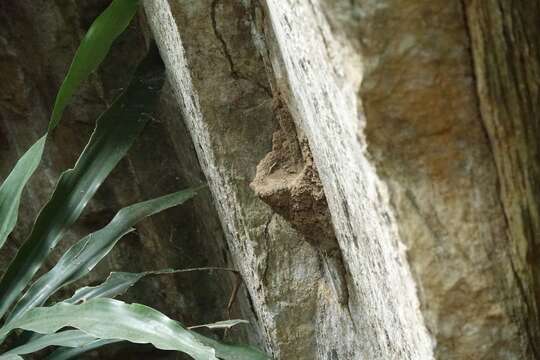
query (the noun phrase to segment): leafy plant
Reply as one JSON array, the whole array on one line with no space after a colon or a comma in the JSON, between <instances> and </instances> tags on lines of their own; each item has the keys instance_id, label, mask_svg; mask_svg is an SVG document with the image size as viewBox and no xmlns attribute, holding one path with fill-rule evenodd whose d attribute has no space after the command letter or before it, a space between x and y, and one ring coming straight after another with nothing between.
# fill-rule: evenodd
<instances>
[{"instance_id":1,"label":"leafy plant","mask_svg":"<svg viewBox=\"0 0 540 360\"><path fill-rule=\"evenodd\" d=\"M252 348L224 344L196 333L154 309L140 304L129 304L113 299L145 276L157 273L172 273L176 270L151 271L140 273L112 273L102 285L81 288L70 298L50 306L43 306L59 289L85 276L106 256L123 236L132 231L135 224L146 217L182 203L196 195L198 189L188 189L132 205L120 210L108 225L78 241L65 253L52 269L29 285L37 271L68 229L78 218L101 184L126 153L149 119L164 80L164 69L156 49L152 47L148 55L139 65L129 86L99 118L92 136L73 168L62 173L50 199L38 215L30 234L0 280L0 342L14 330L35 332L33 336L25 336L26 342L0 355L0 360L17 359L50 346L60 346L48 358L55 360L72 358L86 351L118 341L153 344L158 349L181 351L196 359L268 359L266 355ZM115 0L95 21L82 41L56 98L47 133L34 144L19 160L0 188L0 249L16 225L22 191L40 163L49 134L59 125L64 110L78 87L100 64L106 56L113 42L126 28L137 10L139 0ZM201 326L211 328L227 328L245 321L230 320Z\"/></svg>"}]
</instances>

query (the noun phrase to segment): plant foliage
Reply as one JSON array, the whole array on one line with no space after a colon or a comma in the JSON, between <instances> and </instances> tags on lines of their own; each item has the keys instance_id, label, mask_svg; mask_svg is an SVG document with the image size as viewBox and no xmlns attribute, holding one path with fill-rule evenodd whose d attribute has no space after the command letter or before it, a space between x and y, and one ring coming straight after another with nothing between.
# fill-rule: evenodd
<instances>
[{"instance_id":1,"label":"plant foliage","mask_svg":"<svg viewBox=\"0 0 540 360\"><path fill-rule=\"evenodd\" d=\"M84 277L106 256L123 236L133 230L135 224L146 217L182 203L196 195L198 189L188 189L125 207L103 228L83 238L70 247L52 269L28 286L38 270L72 224L76 221L101 184L124 156L149 119L164 81L164 69L156 49L152 47L148 55L139 65L129 86L99 118L94 132L73 168L62 173L51 197L40 212L28 237L0 280L0 340L5 338L14 330L32 331L34 335L26 338L26 342L0 355L0 360L17 359L50 346L60 347L48 357L53 360L74 358L89 350L112 343L122 341L151 344L160 349L181 351L196 359L268 359L266 355L252 348L224 344L188 329L154 309L140 304L129 304L112 299L124 292L144 276L177 272L173 270L150 271L139 273L113 273L99 286L79 288L70 298L50 306L43 306L59 289ZM47 132L21 157L0 187L0 249L16 225L21 195L25 186L40 163L49 134L58 126L65 109L76 90L104 60L113 42L127 27L137 10L139 0L114 0L108 8L96 19L83 39L57 95ZM241 320L229 320L200 326L210 328L227 328L246 321Z\"/></svg>"}]
</instances>

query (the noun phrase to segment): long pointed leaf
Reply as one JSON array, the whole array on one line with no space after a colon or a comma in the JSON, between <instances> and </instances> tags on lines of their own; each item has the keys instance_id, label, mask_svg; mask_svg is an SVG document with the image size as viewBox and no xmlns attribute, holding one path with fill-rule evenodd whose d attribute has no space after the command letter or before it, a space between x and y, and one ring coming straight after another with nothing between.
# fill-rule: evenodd
<instances>
[{"instance_id":1,"label":"long pointed leaf","mask_svg":"<svg viewBox=\"0 0 540 360\"><path fill-rule=\"evenodd\" d=\"M219 329L229 329L237 325L242 324L249 324L249 321L241 319L229 319L231 320L226 320L208 324L199 325L188 327L189 330L198 329L198 328Z\"/></svg>"},{"instance_id":2,"label":"long pointed leaf","mask_svg":"<svg viewBox=\"0 0 540 360\"><path fill-rule=\"evenodd\" d=\"M42 305L50 296L63 286L73 282L88 274L113 248L120 238L130 231L135 224L145 218L169 208L182 204L196 195L196 189L188 189L147 201L135 204L120 210L107 226L98 231L87 236L72 246L68 250L51 270L38 279L28 290L17 304L8 321L18 318L31 308Z\"/></svg>"},{"instance_id":3,"label":"long pointed leaf","mask_svg":"<svg viewBox=\"0 0 540 360\"><path fill-rule=\"evenodd\" d=\"M61 332L45 335L13 349L1 355L0 356L0 360L6 360L9 356L18 355L24 355L39 351L47 347L51 346L74 347L80 347L93 342L98 339L79 330L69 330Z\"/></svg>"},{"instance_id":4,"label":"long pointed leaf","mask_svg":"<svg viewBox=\"0 0 540 360\"><path fill-rule=\"evenodd\" d=\"M74 304L87 301L94 298L113 298L124 293L138 281L148 274L146 273L112 272L104 282L96 286L89 286L78 289L71 298L62 301L66 303Z\"/></svg>"},{"instance_id":5,"label":"long pointed leaf","mask_svg":"<svg viewBox=\"0 0 540 360\"><path fill-rule=\"evenodd\" d=\"M87 79L91 73L97 69L108 53L113 42L127 27L137 10L139 0L114 0L104 12L95 20L82 40L80 45L74 57L73 61L57 95L50 121L49 130L53 130L58 124L67 105L80 83Z\"/></svg>"},{"instance_id":6,"label":"long pointed leaf","mask_svg":"<svg viewBox=\"0 0 540 360\"><path fill-rule=\"evenodd\" d=\"M24 295L20 298L13 310L9 315L5 321L8 322L19 317L32 308L43 305L48 298L56 292L63 286L75 281L94 268L98 261L102 259L124 235L135 229L129 229L114 238L110 239L111 243L107 245L101 244L96 244L93 239L94 233L87 236L75 244L64 254L50 271L43 275L31 285ZM102 256L98 255L94 258L89 258L88 254L91 250L106 253ZM88 272L83 270L88 265ZM86 256L86 260L81 258ZM101 245L101 248L96 248ZM92 249L87 248L92 247Z\"/></svg>"},{"instance_id":7,"label":"long pointed leaf","mask_svg":"<svg viewBox=\"0 0 540 360\"><path fill-rule=\"evenodd\" d=\"M83 39L75 55L72 63L57 95L49 124L49 130L54 129L59 123L63 113L78 86L97 68L106 56L113 42L126 28L136 12L139 0L114 0L108 8L96 19ZM0 248L2 247L7 237L11 232L16 224L21 194L23 189L41 161L48 133L35 143L21 158L9 176L0 188Z\"/></svg>"},{"instance_id":8,"label":"long pointed leaf","mask_svg":"<svg viewBox=\"0 0 540 360\"><path fill-rule=\"evenodd\" d=\"M21 195L24 188L28 181L35 171L40 162L47 136L43 136L21 157L12 171L0 188L0 247L1 249L5 241L14 228L17 221Z\"/></svg>"},{"instance_id":9,"label":"long pointed leaf","mask_svg":"<svg viewBox=\"0 0 540 360\"><path fill-rule=\"evenodd\" d=\"M85 287L78 289L72 297L62 302L67 303L74 304L91 300L91 299L104 297L113 298L124 293L126 291L138 281L144 277L150 275L154 275L169 274L200 269L190 269L180 270L166 269L157 271L149 271L140 273L112 272L108 278L103 283L93 287ZM98 340L76 349L62 348L58 349L47 358L47 360L65 360L73 358L87 352L109 344L122 341L120 340ZM245 320L229 320L188 328L193 329L199 327L207 327L212 329L219 328L228 328L238 324L247 323ZM217 344L218 348L223 352L222 346L226 347L229 345ZM255 352L255 359L261 354L255 350L250 350ZM241 348L236 352L246 351L246 348ZM261 360L265 357L259 357Z\"/></svg>"},{"instance_id":10,"label":"long pointed leaf","mask_svg":"<svg viewBox=\"0 0 540 360\"><path fill-rule=\"evenodd\" d=\"M62 301L68 303L73 304L87 301L94 298L100 298L102 297L113 298L124 293L137 282L144 277L151 275L158 275L182 273L197 271L220 270L224 270L231 271L231 269L209 267L205 268L193 268L176 270L174 269L168 269L149 271L138 273L116 272L112 272L104 282L96 286L90 287L84 287L77 290L71 298Z\"/></svg>"},{"instance_id":11,"label":"long pointed leaf","mask_svg":"<svg viewBox=\"0 0 540 360\"><path fill-rule=\"evenodd\" d=\"M31 279L49 253L55 246L69 226L75 222L90 199L107 176L125 154L148 120L148 114L156 103L158 93L163 83L163 66L154 50L140 65L132 82L124 94L118 98L109 110L98 119L97 127L88 144L78 160L74 168L63 173L50 200L40 213L29 237L17 254L0 282L0 319Z\"/></svg>"},{"instance_id":12,"label":"long pointed leaf","mask_svg":"<svg viewBox=\"0 0 540 360\"><path fill-rule=\"evenodd\" d=\"M6 356L1 359L3 360L24 360L21 356L17 355L6 355Z\"/></svg>"},{"instance_id":13,"label":"long pointed leaf","mask_svg":"<svg viewBox=\"0 0 540 360\"><path fill-rule=\"evenodd\" d=\"M210 347L202 344L194 335L179 324L156 310L140 304L127 304L113 299L95 299L80 305L75 305L60 303L50 307L34 308L18 319L0 329L0 337L6 336L10 331L18 328L41 333L53 333L64 327L73 327L81 330L92 336L99 338L125 340L135 343L150 343L159 349L185 352L197 360L217 360L214 350Z\"/></svg>"},{"instance_id":14,"label":"long pointed leaf","mask_svg":"<svg viewBox=\"0 0 540 360\"><path fill-rule=\"evenodd\" d=\"M214 348L218 357L227 360L269 360L269 357L256 349L249 347L224 344L208 338L194 332L190 332L202 343ZM76 349L62 348L58 349L47 358L47 360L65 360L70 359L89 351L114 343L123 341L121 340L96 340ZM229 320L189 328L191 329L199 327L207 327L211 329L228 328L243 323L248 323L244 320Z\"/></svg>"},{"instance_id":15,"label":"long pointed leaf","mask_svg":"<svg viewBox=\"0 0 540 360\"><path fill-rule=\"evenodd\" d=\"M117 343L123 340L99 339L100 340L95 340L79 347L75 348L60 348L56 350L47 357L46 360L66 360L78 357L82 354L113 343Z\"/></svg>"},{"instance_id":16,"label":"long pointed leaf","mask_svg":"<svg viewBox=\"0 0 540 360\"><path fill-rule=\"evenodd\" d=\"M262 352L252 347L248 346L242 346L225 344L209 338L195 332L191 332L195 338L199 340L203 344L212 348L216 351L216 356L221 359L228 360L270 360L270 357Z\"/></svg>"}]
</instances>

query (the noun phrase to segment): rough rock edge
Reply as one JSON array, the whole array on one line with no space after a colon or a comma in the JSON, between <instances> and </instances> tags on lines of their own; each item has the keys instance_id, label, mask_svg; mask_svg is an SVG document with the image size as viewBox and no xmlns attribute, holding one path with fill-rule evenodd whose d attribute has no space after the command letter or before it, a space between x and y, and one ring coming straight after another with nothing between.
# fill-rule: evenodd
<instances>
[{"instance_id":1,"label":"rough rock edge","mask_svg":"<svg viewBox=\"0 0 540 360\"><path fill-rule=\"evenodd\" d=\"M147 1L145 5L170 73L197 147L200 159L214 194L223 224L229 238L229 244L247 284L269 347L279 351L288 347L306 346L308 352L316 351L318 358L302 352L297 355L307 359L313 358L328 359L338 353L345 358L379 358L428 359L432 357L431 342L419 313L414 283L403 260L403 255L394 224L380 205L385 203L384 190L364 155L365 147L356 140L358 118L350 90L340 89L326 60L320 55L325 43L320 38L309 2L269 1L264 3L270 30L277 36L264 39L271 55L273 68L299 128L305 131L314 152L315 162L325 165L319 169L344 257L351 271L353 295L348 298L356 329L349 329L351 321L343 320L340 313L332 313L329 307L320 308L320 320L330 320L317 326L315 343L310 346L309 342L313 324L295 324L298 332L287 341L286 316L302 315L291 311L296 309L307 312L312 308L291 307L288 313L275 313L275 309L288 305L285 298L276 297L274 304L263 294L277 284L266 284L256 265L265 255L264 247L255 236L258 232L246 218L250 215L242 205L253 203L251 198L238 198L235 179L231 179L227 165L216 158L205 116L214 116L216 109L200 107L198 89L194 89L189 61L193 61L193 53L186 54L167 1ZM296 268L290 267L291 273L270 273L275 281L288 281L291 276L305 276L295 272ZM272 260L278 265L283 265L278 261L295 259L276 253ZM310 292L306 292L304 301L312 301ZM278 221L270 220L265 228L269 228ZM301 245L294 245L291 250L297 251ZM311 261L311 255L303 261ZM316 102L321 108L315 109Z\"/></svg>"}]
</instances>

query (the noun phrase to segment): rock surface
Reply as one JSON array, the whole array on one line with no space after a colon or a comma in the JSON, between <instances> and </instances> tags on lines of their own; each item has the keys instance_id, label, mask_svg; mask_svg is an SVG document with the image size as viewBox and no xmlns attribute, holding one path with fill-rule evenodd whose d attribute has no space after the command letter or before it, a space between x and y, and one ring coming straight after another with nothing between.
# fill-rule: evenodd
<instances>
[{"instance_id":1,"label":"rock surface","mask_svg":"<svg viewBox=\"0 0 540 360\"><path fill-rule=\"evenodd\" d=\"M426 324L436 340L436 357L441 358L477 358L482 343L482 357L498 359L530 357L535 341L527 333L525 323L529 317L523 302L509 299L521 299L519 281L511 265L518 259L511 254L516 243L507 237L506 209L501 204L496 166L497 154L493 154L479 107L465 8L460 2L434 1L381 1L375 6L361 4L330 10L336 3L328 0L325 5L333 27L361 53L364 71L362 83L357 92L366 116L365 134L368 150L379 175L388 186L401 238L408 248L408 259L419 287L419 295ZM497 9L487 5L483 10L492 11ZM520 182L518 174L511 182Z\"/></svg>"},{"instance_id":2,"label":"rock surface","mask_svg":"<svg viewBox=\"0 0 540 360\"><path fill-rule=\"evenodd\" d=\"M287 2L276 3L269 2L262 8L253 3L235 4L218 1L202 1L195 4L179 2L146 1L146 10L166 64L213 193L237 264L243 275L269 340L269 348L277 358L313 359L366 357L371 358L426 358L431 356L431 343L419 314L414 285L396 242L396 228L387 214L381 188L357 137L358 118L346 94L330 98L330 94L342 94L341 90L334 78L331 66L321 54L323 42L316 24L304 19L315 19L311 4L299 4L294 8ZM272 104L267 84L282 96L298 127L307 134L315 160L323 161L320 172L333 216L335 228L346 268L348 298L343 305L335 286L337 277L317 264L321 261L317 249L309 248L313 255L291 248L291 236L272 224L272 216L265 222L256 218L266 208L248 188L257 165L268 150L247 137L251 129L258 129L257 139L272 139L271 129L264 135L265 126L275 126ZM259 272L258 261L270 259L275 249L280 249L281 262L267 263ZM276 80L263 83L259 77L267 72ZM249 106L232 106L238 99L251 102ZM296 243L307 249L309 245L301 235ZM252 31L254 38L267 43L262 45L245 36ZM267 50L258 62L257 50ZM302 318L285 316L289 313L302 314ZM260 244L266 237L272 238L271 242ZM284 224L282 217L274 217L275 221ZM261 12L259 25L256 21L257 11ZM289 285L285 288L265 283ZM272 64L270 68L264 68L264 62ZM245 151L239 159L239 148ZM290 275L287 268L295 269ZM404 340L392 342L396 337Z\"/></svg>"},{"instance_id":3,"label":"rock surface","mask_svg":"<svg viewBox=\"0 0 540 360\"><path fill-rule=\"evenodd\" d=\"M277 359L534 359L540 356L538 242L540 238L540 132L540 68L539 3L504 0L367 0L174 0L147 0L136 24L120 39L104 67L78 95L51 144L45 163L26 195L21 225L0 258L3 267L27 232L34 214L45 200L59 170L71 165L91 130L94 119L126 82L149 37L155 37L168 70L169 82L161 100L160 112L68 237L66 244L107 221L120 206L207 180L212 191L187 205L141 224L137 235L125 240L90 280L103 276L110 268L130 270L213 265L234 266L241 272L247 292L242 292L234 313L251 321L252 327L232 335L263 346ZM36 1L0 2L0 173L5 174L18 156L44 129L55 92L82 33L108 1ZM207 322L227 316L225 308L233 281L227 274L200 275L152 279L135 290L128 298L143 301L189 324ZM107 353L111 357L131 352L120 349Z\"/></svg>"},{"instance_id":4,"label":"rock surface","mask_svg":"<svg viewBox=\"0 0 540 360\"><path fill-rule=\"evenodd\" d=\"M481 116L492 148L500 185L500 198L507 227L506 232L509 242L510 261L505 268L510 268L519 289L518 301L513 302L514 312L520 314L527 330L524 336L536 358L540 357L540 328L538 302L540 298L540 273L538 257L540 234L540 161L540 145L538 140L540 133L540 85L539 81L540 67L540 42L535 25L540 17L540 6L537 2L512 4L505 1L469 2L465 7L471 38Z\"/></svg>"},{"instance_id":5,"label":"rock surface","mask_svg":"<svg viewBox=\"0 0 540 360\"><path fill-rule=\"evenodd\" d=\"M352 319L345 316L338 327L334 321L344 315L339 308L330 306L319 292L316 331L303 335L314 338L316 351L305 358L349 358L362 355L368 358L430 358L430 340L423 323L433 338L436 358L532 358L535 352L536 300L530 289L534 289L534 266L515 267L527 258L515 248L534 241L537 198L532 175L527 177L530 190L511 191L511 201L518 202L529 197L526 218L516 225L508 222L508 202L500 192L500 161L519 166L519 161L498 158L483 111L483 103L500 104L501 99L482 99L482 81L510 81L482 79L482 66L473 64L488 42L475 32L475 23L484 31L503 31L496 27L516 27L515 39L524 41L523 55L537 64L538 57L530 28L515 24L538 20L535 7L526 15L493 2L391 1L243 1L243 9L223 1L202 2L195 6L182 2L146 4L154 32L159 40L194 140L199 145L203 168L213 187L229 242L243 272L259 313L267 315L269 298L259 297L268 286L251 272L258 259L268 256L235 244L257 243L257 235L250 237L250 207L224 190L222 179L233 178L235 158L223 160L223 149L218 145L223 134L213 126L219 102L229 102L230 84L247 80L237 74L266 74L273 101L285 104L273 110L277 130L273 135L273 149L260 163L252 186L256 193L310 242L298 220L303 215L295 202L295 190L302 181L304 155L299 144L306 138L320 176L347 273L348 309ZM532 139L516 140L514 146L526 155L532 170L536 168L535 131L521 131ZM276 356L302 358L299 353L282 352L287 343L269 335L266 340ZM251 23L251 40L258 50L264 64L253 64L255 56L246 56L246 23ZM534 125L538 114L526 103L520 106L526 110L512 115L515 122L522 122L526 113ZM297 128L280 122L279 108L286 106ZM514 13L504 25L481 17L500 16L499 11ZM192 40L200 33L212 34L212 26L216 36L214 44ZM536 94L537 82L530 80L521 98ZM271 323L262 315L262 327L290 326L287 320ZM208 81L198 79L210 61L213 72ZM269 117L267 102L260 100L259 117ZM528 240L507 235L508 231L521 231ZM535 79L535 66L521 78ZM517 184L524 182L508 174L506 182ZM331 283L332 276L323 273L320 281ZM199 14L198 21L185 17L186 13ZM283 269L264 270L265 277ZM254 89L265 81L256 76ZM229 123L228 114L221 113L221 121ZM502 47L500 58L506 58L508 50ZM270 226L265 226L265 236L275 230ZM507 66L519 61L519 49L515 57ZM230 19L236 7L238 22ZM222 10L228 19L215 18ZM505 74L496 73L488 75L496 79ZM384 336L401 341L384 342ZM248 211L237 216L238 207ZM415 312L419 302L422 317ZM401 249L407 246L406 261ZM252 153L253 144L243 148ZM408 264L415 280L409 277ZM313 309L306 303L304 312ZM517 167L511 174L524 171Z\"/></svg>"}]
</instances>

